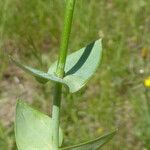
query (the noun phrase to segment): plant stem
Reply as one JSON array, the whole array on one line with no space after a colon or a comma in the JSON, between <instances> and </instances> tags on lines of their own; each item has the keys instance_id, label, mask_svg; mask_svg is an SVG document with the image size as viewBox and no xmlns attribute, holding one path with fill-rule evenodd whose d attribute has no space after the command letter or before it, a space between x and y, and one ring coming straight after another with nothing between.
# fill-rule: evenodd
<instances>
[{"instance_id":1,"label":"plant stem","mask_svg":"<svg viewBox=\"0 0 150 150\"><path fill-rule=\"evenodd\" d=\"M61 41L59 55L56 72L56 76L63 78L65 74L64 73L65 66L67 53L68 49L68 46L71 29L72 23L73 14L74 10L75 2L77 0L66 0L66 4L65 15L63 31ZM58 83L55 83L54 96L53 102L52 115L52 137L53 145L55 149L56 150L60 149L59 148L59 128L60 112L61 98L62 88L62 84Z\"/></svg>"},{"instance_id":2,"label":"plant stem","mask_svg":"<svg viewBox=\"0 0 150 150\"><path fill-rule=\"evenodd\" d=\"M54 146L55 150L58 150L59 146L59 125L60 115L60 111L61 99L62 85L59 83L55 83L54 92L53 104L52 113L52 136L53 148Z\"/></svg>"},{"instance_id":3,"label":"plant stem","mask_svg":"<svg viewBox=\"0 0 150 150\"><path fill-rule=\"evenodd\" d=\"M64 26L62 35L60 48L58 61L57 66L57 68L56 73L58 77L63 78L64 74L64 70L65 66L67 53L68 49L68 46L70 35L71 30L72 22L73 15L75 2L77 0L66 0L66 9L65 13Z\"/></svg>"}]
</instances>

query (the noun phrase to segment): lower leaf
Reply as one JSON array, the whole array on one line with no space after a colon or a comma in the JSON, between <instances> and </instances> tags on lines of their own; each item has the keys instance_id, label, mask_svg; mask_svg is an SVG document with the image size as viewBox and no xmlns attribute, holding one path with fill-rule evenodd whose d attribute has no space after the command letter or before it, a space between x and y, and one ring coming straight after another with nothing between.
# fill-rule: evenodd
<instances>
[{"instance_id":1,"label":"lower leaf","mask_svg":"<svg viewBox=\"0 0 150 150\"><path fill-rule=\"evenodd\" d=\"M18 149L19 150L53 150L52 143L52 131L51 127L52 125L52 121L50 117L30 107L26 104L20 101L18 101L16 109L16 113L15 130L16 142ZM59 133L60 135L59 146L63 145L62 144L63 139L63 135L61 130L61 128Z\"/></svg>"},{"instance_id":2,"label":"lower leaf","mask_svg":"<svg viewBox=\"0 0 150 150\"><path fill-rule=\"evenodd\" d=\"M114 131L112 132L107 134L94 140L88 142L73 146L65 148L60 149L62 150L98 150L106 143L111 139L112 139L112 138L116 133L118 131Z\"/></svg>"}]
</instances>

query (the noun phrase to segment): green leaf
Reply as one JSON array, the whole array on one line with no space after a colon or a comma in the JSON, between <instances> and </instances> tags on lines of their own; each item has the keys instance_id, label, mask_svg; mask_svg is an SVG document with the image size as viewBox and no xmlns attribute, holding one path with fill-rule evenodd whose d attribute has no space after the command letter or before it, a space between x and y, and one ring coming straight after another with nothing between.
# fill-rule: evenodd
<instances>
[{"instance_id":1,"label":"green leaf","mask_svg":"<svg viewBox=\"0 0 150 150\"><path fill-rule=\"evenodd\" d=\"M81 89L87 82L92 76L95 72L98 67L99 64L102 56L102 47L101 40L98 40L81 49L71 54L67 57L65 69L65 77L64 77L62 82L69 87L70 92L72 93L77 91ZM53 76L57 66L57 62L55 62L49 69L48 73L52 75Z\"/></svg>"},{"instance_id":2,"label":"green leaf","mask_svg":"<svg viewBox=\"0 0 150 150\"><path fill-rule=\"evenodd\" d=\"M51 75L42 71L35 69L26 65L20 63L12 58L11 57L11 61L17 66L27 73L28 73L35 77L37 80L38 81L41 83L45 83L49 81L49 80L57 82L61 82L62 84L62 79L59 78L54 75Z\"/></svg>"},{"instance_id":3,"label":"green leaf","mask_svg":"<svg viewBox=\"0 0 150 150\"><path fill-rule=\"evenodd\" d=\"M98 150L106 143L111 139L112 139L112 138L116 133L116 131L114 131L110 133L96 139L88 142L73 146L65 148L60 149L62 150Z\"/></svg>"},{"instance_id":4,"label":"green leaf","mask_svg":"<svg viewBox=\"0 0 150 150\"><path fill-rule=\"evenodd\" d=\"M49 68L48 73L47 73L22 64L18 62L11 58L12 61L19 67L26 72L34 76L39 82L44 83L45 83L50 80L52 81L61 83L68 87L70 92L72 93L76 92L82 88L92 76L95 72L98 67L99 64L102 57L102 44L100 39L79 50L69 55L68 56L66 61L65 72L65 77L62 79L57 77L55 73L57 65L57 61Z\"/></svg>"},{"instance_id":5,"label":"green leaf","mask_svg":"<svg viewBox=\"0 0 150 150\"><path fill-rule=\"evenodd\" d=\"M18 149L19 150L53 150L52 143L52 128L51 130L52 123L51 118L44 114L30 107L26 104L20 101L18 101L16 109L16 113L15 130L16 141ZM61 129L60 130L60 138L59 145L61 146L63 139L63 135Z\"/></svg>"}]
</instances>

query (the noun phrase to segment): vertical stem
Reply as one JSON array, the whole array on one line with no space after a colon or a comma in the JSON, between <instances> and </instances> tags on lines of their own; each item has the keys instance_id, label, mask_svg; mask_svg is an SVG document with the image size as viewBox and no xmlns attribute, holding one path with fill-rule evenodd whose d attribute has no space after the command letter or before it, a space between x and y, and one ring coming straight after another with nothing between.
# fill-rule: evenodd
<instances>
[{"instance_id":1,"label":"vertical stem","mask_svg":"<svg viewBox=\"0 0 150 150\"><path fill-rule=\"evenodd\" d=\"M74 9L75 1L77 0L66 0L66 8L65 13L64 26L62 35L60 48L58 61L57 68L56 72L57 76L62 78L64 75L64 71L66 60L67 53L69 40L70 36L71 29L72 23L72 21Z\"/></svg>"},{"instance_id":2,"label":"vertical stem","mask_svg":"<svg viewBox=\"0 0 150 150\"><path fill-rule=\"evenodd\" d=\"M59 125L60 115L60 111L61 99L62 85L59 83L55 83L54 92L53 104L52 113L52 138L53 146L54 150L58 150L59 146Z\"/></svg>"},{"instance_id":3,"label":"vertical stem","mask_svg":"<svg viewBox=\"0 0 150 150\"><path fill-rule=\"evenodd\" d=\"M61 78L65 77L64 76L64 71L65 67L66 59L68 48L69 39L71 30L72 22L73 15L75 2L77 0L66 0L66 4L65 15L63 31L61 41L59 55L56 72L56 75ZM52 134L53 146L55 150L58 150L59 148L59 127L60 113L61 97L62 89L62 85L59 83L55 83L54 96L53 102L52 115Z\"/></svg>"}]
</instances>

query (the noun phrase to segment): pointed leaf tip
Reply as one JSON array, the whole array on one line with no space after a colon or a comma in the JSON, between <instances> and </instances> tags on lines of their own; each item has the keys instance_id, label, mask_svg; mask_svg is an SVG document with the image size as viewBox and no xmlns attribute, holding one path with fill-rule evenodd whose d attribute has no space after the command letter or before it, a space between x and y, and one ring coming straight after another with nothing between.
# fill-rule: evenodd
<instances>
[{"instance_id":1,"label":"pointed leaf tip","mask_svg":"<svg viewBox=\"0 0 150 150\"><path fill-rule=\"evenodd\" d=\"M48 82L49 80L57 82L61 82L61 79L55 76L56 75L51 75L42 71L35 69L26 65L22 64L19 62L15 60L11 57L11 60L14 64L27 73L35 77L37 81L44 84Z\"/></svg>"},{"instance_id":2,"label":"pointed leaf tip","mask_svg":"<svg viewBox=\"0 0 150 150\"><path fill-rule=\"evenodd\" d=\"M91 141L85 143L81 143L81 144L65 148L62 148L62 150L98 150L105 144L111 140L115 134L116 134L117 130L114 131L109 133L103 136Z\"/></svg>"},{"instance_id":3,"label":"pointed leaf tip","mask_svg":"<svg viewBox=\"0 0 150 150\"><path fill-rule=\"evenodd\" d=\"M15 58L10 57L10 59L14 64L27 73L35 77L38 82L45 84L47 81L48 83L48 78L49 76L45 73L44 72L33 68L26 65L24 65L14 59Z\"/></svg>"}]
</instances>

